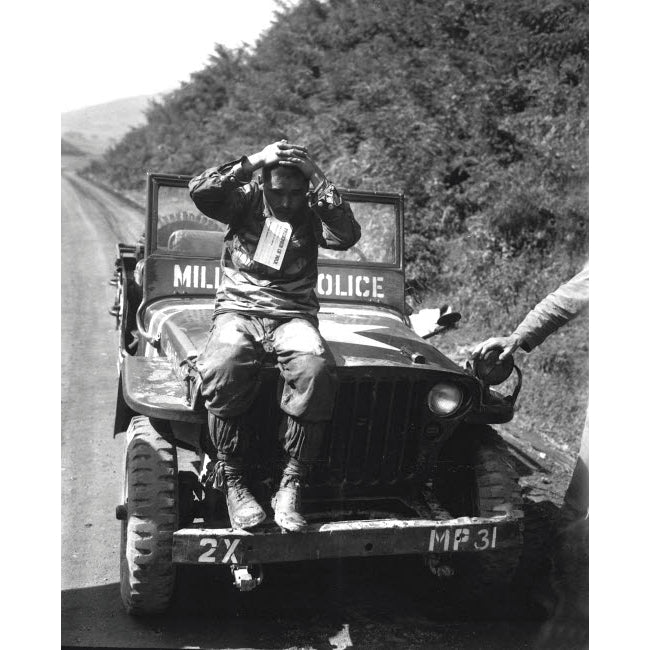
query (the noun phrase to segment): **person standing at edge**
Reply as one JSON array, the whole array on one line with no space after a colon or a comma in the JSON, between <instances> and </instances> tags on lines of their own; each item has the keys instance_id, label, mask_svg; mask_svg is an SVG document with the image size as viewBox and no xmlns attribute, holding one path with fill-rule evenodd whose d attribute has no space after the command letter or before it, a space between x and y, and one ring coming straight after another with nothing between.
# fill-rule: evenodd
<instances>
[{"instance_id":1,"label":"person standing at edge","mask_svg":"<svg viewBox=\"0 0 650 650\"><path fill-rule=\"evenodd\" d=\"M589 476L589 418L587 413L584 426L578 458L560 510L559 527L555 550L556 577L560 587L560 606L556 614L556 621L573 618L572 609L576 612L579 618L588 619L585 598L587 576L585 571L576 579L570 575L584 565L588 552ZM490 350L499 350L499 360L512 356L519 347L529 353L552 334L588 307L589 299L589 267L588 262L580 272L545 298L532 310L509 336L490 338L476 346L469 355L473 358L484 357Z\"/></svg>"},{"instance_id":2,"label":"person standing at edge","mask_svg":"<svg viewBox=\"0 0 650 650\"><path fill-rule=\"evenodd\" d=\"M507 337L492 337L477 345L470 354L471 358L483 357L491 350L500 350L499 361L511 356L519 347L529 353L552 334L587 308L589 300L589 267L587 263L580 272L545 298L532 309L514 331ZM562 510L564 517L573 520L588 517L588 467L589 431L587 414L579 455L573 475L565 496Z\"/></svg>"},{"instance_id":3,"label":"person standing at edge","mask_svg":"<svg viewBox=\"0 0 650 650\"><path fill-rule=\"evenodd\" d=\"M284 529L296 532L307 525L300 511L300 490L311 461L317 460L327 422L331 419L337 385L335 361L318 328L319 303L316 293L318 246L344 251L358 242L361 232L350 207L312 159L305 147L284 140L270 144L254 154L206 171L189 181L190 195L200 212L227 225L221 264L221 281L217 291L213 324L206 346L195 361L208 411L208 439L201 442L210 459L205 481L224 491L232 525L247 529L260 524L267 516L246 485L244 459L251 437L248 413L259 388L258 375L264 355L274 352L284 382L280 405L285 415L281 427L288 460L272 504L275 522ZM253 171L262 169L262 184L252 180Z\"/></svg>"}]
</instances>

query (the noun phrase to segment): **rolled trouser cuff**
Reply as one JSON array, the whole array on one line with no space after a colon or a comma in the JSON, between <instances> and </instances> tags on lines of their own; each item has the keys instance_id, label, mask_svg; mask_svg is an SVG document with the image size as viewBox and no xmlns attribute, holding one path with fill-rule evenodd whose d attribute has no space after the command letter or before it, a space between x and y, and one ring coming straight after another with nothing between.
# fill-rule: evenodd
<instances>
[{"instance_id":1,"label":"rolled trouser cuff","mask_svg":"<svg viewBox=\"0 0 650 650\"><path fill-rule=\"evenodd\" d=\"M282 425L284 436L284 447L289 456L297 460L309 463L321 459L323 443L327 422L323 421L319 422L312 422L300 421L288 415Z\"/></svg>"},{"instance_id":2,"label":"rolled trouser cuff","mask_svg":"<svg viewBox=\"0 0 650 650\"><path fill-rule=\"evenodd\" d=\"M242 457L248 449L250 438L250 428L245 414L234 417L223 418L216 415L213 411L208 411L208 428L210 441L213 453L220 458L235 457Z\"/></svg>"}]
</instances>

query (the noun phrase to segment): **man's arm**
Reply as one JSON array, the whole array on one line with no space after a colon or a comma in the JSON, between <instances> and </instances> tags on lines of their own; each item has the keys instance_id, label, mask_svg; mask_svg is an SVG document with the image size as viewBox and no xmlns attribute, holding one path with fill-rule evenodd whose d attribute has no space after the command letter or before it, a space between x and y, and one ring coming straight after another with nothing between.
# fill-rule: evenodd
<instances>
[{"instance_id":1,"label":"man's arm","mask_svg":"<svg viewBox=\"0 0 650 650\"><path fill-rule=\"evenodd\" d=\"M199 210L206 215L227 225L232 225L250 204L252 196L252 189L249 184L253 173L244 166L244 158L238 161L232 161L218 168L210 168L190 180L189 185L190 196Z\"/></svg>"},{"instance_id":2,"label":"man's arm","mask_svg":"<svg viewBox=\"0 0 650 650\"><path fill-rule=\"evenodd\" d=\"M589 295L589 272L587 265L583 270L544 299L530 312L512 334L521 339L521 347L528 353L540 344L551 334L574 318L588 305Z\"/></svg>"},{"instance_id":3,"label":"man's arm","mask_svg":"<svg viewBox=\"0 0 650 650\"><path fill-rule=\"evenodd\" d=\"M303 160L308 154L304 147L283 140L268 145L260 151L249 156L244 156L239 160L229 162L220 167L210 168L190 180L189 187L190 195L199 210L208 216L231 226L250 204L253 198L252 175L254 171L262 167L274 164L300 166L288 161Z\"/></svg>"},{"instance_id":4,"label":"man's arm","mask_svg":"<svg viewBox=\"0 0 650 650\"><path fill-rule=\"evenodd\" d=\"M545 298L529 312L513 333L505 337L493 337L477 345L469 356L473 358L482 357L490 350L495 349L503 350L499 356L500 360L512 355L520 347L527 352L531 351L545 340L551 334L578 315L581 311L587 307L589 298L589 268L587 264L583 270Z\"/></svg>"}]
</instances>

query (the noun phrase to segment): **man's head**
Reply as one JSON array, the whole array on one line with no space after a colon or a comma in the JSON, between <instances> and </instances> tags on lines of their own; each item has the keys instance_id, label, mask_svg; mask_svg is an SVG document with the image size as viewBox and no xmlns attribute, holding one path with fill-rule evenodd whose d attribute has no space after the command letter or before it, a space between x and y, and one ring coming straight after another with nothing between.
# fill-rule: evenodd
<instances>
[{"instance_id":1,"label":"man's head","mask_svg":"<svg viewBox=\"0 0 650 650\"><path fill-rule=\"evenodd\" d=\"M262 171L263 185L263 191L267 202L273 213L279 220L290 221L308 206L306 195L309 188L309 181L297 167L275 165L270 167L264 167Z\"/></svg>"}]
</instances>

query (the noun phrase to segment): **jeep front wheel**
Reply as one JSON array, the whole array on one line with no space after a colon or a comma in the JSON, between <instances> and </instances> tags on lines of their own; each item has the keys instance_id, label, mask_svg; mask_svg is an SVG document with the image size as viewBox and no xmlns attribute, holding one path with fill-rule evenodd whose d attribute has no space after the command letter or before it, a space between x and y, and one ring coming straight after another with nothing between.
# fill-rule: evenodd
<instances>
[{"instance_id":1,"label":"jeep front wheel","mask_svg":"<svg viewBox=\"0 0 650 650\"><path fill-rule=\"evenodd\" d=\"M436 492L443 506L454 516L492 517L523 510L523 499L515 466L502 439L492 428L485 426L473 426L456 432L437 464L434 482ZM523 538L520 530L515 544L506 548L487 552L452 554L438 557L441 563L453 566L454 577L444 579L457 597L466 602L476 598L484 599L495 589L506 587L513 579L522 552Z\"/></svg>"},{"instance_id":2,"label":"jeep front wheel","mask_svg":"<svg viewBox=\"0 0 650 650\"><path fill-rule=\"evenodd\" d=\"M175 585L175 568L172 562L172 536L178 525L177 459L175 446L161 436L146 417L138 416L133 418L126 435L123 515L122 519L120 571L121 595L126 611L134 615L154 614L164 611L170 605Z\"/></svg>"}]
</instances>

